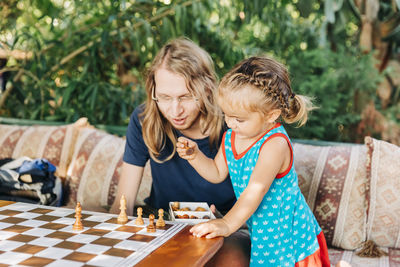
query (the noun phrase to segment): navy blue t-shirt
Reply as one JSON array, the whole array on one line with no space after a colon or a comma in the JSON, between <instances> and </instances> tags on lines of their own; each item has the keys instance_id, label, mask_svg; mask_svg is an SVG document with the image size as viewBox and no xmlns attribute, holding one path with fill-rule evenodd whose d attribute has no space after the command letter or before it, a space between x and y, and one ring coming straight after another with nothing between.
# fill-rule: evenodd
<instances>
[{"instance_id":1,"label":"navy blue t-shirt","mask_svg":"<svg viewBox=\"0 0 400 267\"><path fill-rule=\"evenodd\" d=\"M171 201L206 202L210 205L214 203L219 211L228 211L232 207L236 200L229 177L221 183L215 184L209 182L200 176L192 166L184 159L180 158L176 152L172 159L162 163L158 163L150 158L149 153L142 136L142 128L138 116L142 111L145 106L141 105L135 109L131 116L126 135L126 145L123 160L127 163L134 165L143 167L149 158L150 162L153 182L150 196L145 200L146 204L158 209L159 208L168 209L168 203ZM202 138L204 139L192 140L197 143L200 150L208 157L214 158L218 149L211 149L209 143L209 138ZM164 149L161 154L161 158L171 153L172 149L172 143L168 141ZM177 133L178 136L182 135L178 130Z\"/></svg>"}]
</instances>

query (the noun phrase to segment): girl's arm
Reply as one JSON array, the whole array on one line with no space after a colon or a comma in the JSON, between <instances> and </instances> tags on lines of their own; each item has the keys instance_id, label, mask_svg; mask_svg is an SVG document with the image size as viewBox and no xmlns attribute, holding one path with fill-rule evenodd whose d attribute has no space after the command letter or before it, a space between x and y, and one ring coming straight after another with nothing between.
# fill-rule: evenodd
<instances>
[{"instance_id":1,"label":"girl's arm","mask_svg":"<svg viewBox=\"0 0 400 267\"><path fill-rule=\"evenodd\" d=\"M242 226L258 208L265 195L268 191L272 183L277 175L285 170L290 162L291 153L286 140L280 137L275 137L264 144L260 152L259 158L249 181L248 185L230 211L226 214L222 220L214 220L207 223L198 224L191 229L192 233L197 236L201 236L206 235L206 238L212 238L218 236L228 236Z\"/></svg>"},{"instance_id":2,"label":"girl's arm","mask_svg":"<svg viewBox=\"0 0 400 267\"><path fill-rule=\"evenodd\" d=\"M177 151L179 156L187 160L191 165L203 178L212 183L219 183L225 180L228 174L228 169L225 162L222 150L223 143L220 147L215 158L215 159L208 158L198 147L196 143L188 139L183 137L179 137L177 144Z\"/></svg>"}]
</instances>

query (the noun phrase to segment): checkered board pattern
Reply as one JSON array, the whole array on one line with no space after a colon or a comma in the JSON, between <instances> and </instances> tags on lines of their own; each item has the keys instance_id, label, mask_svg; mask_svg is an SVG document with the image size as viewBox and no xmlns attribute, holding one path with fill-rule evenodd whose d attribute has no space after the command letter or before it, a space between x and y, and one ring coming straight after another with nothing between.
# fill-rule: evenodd
<instances>
[{"instance_id":1,"label":"checkered board pattern","mask_svg":"<svg viewBox=\"0 0 400 267\"><path fill-rule=\"evenodd\" d=\"M166 226L161 229L157 228L155 233L147 233L148 219L144 218L145 225L134 225L135 217L128 217L128 222L123 225L117 223L117 215L96 212L82 211L82 223L85 228L81 231L73 231L72 226L75 221L75 209L51 207L24 203L14 203L0 208L0 266L6 265L29 266L66 266L70 267L79 266L133 266L180 231L186 224L166 221Z\"/></svg>"}]
</instances>

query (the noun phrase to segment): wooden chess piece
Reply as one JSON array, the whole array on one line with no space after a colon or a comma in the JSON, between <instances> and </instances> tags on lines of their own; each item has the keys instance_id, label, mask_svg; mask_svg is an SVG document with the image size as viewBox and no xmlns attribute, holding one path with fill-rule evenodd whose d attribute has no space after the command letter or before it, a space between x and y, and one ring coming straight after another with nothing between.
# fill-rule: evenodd
<instances>
[{"instance_id":1,"label":"wooden chess piece","mask_svg":"<svg viewBox=\"0 0 400 267\"><path fill-rule=\"evenodd\" d=\"M126 212L126 199L124 195L122 195L120 201L120 211L121 211L119 215L117 220L118 224L125 224L128 220L128 218Z\"/></svg>"},{"instance_id":2,"label":"wooden chess piece","mask_svg":"<svg viewBox=\"0 0 400 267\"><path fill-rule=\"evenodd\" d=\"M160 228L165 227L165 222L163 218L164 211L163 209L159 209L158 212L159 217L156 223L157 228Z\"/></svg>"},{"instance_id":3,"label":"wooden chess piece","mask_svg":"<svg viewBox=\"0 0 400 267\"><path fill-rule=\"evenodd\" d=\"M149 217L149 225L147 227L147 232L152 233L156 232L156 229L154 223L155 216L152 214L150 214Z\"/></svg>"},{"instance_id":4,"label":"wooden chess piece","mask_svg":"<svg viewBox=\"0 0 400 267\"><path fill-rule=\"evenodd\" d=\"M75 217L76 219L72 227L73 230L75 231L79 231L83 230L83 225L81 219L82 215L81 214L82 208L80 202L77 202L77 204L75 210Z\"/></svg>"},{"instance_id":5,"label":"wooden chess piece","mask_svg":"<svg viewBox=\"0 0 400 267\"><path fill-rule=\"evenodd\" d=\"M138 207L137 210L137 216L138 216L135 221L135 224L138 225L143 225L144 223L142 216L142 211L144 210L140 207Z\"/></svg>"},{"instance_id":6,"label":"wooden chess piece","mask_svg":"<svg viewBox=\"0 0 400 267\"><path fill-rule=\"evenodd\" d=\"M185 142L184 147L186 150L185 154L188 155L188 156L194 153L194 149L189 147L187 143L186 144Z\"/></svg>"}]
</instances>

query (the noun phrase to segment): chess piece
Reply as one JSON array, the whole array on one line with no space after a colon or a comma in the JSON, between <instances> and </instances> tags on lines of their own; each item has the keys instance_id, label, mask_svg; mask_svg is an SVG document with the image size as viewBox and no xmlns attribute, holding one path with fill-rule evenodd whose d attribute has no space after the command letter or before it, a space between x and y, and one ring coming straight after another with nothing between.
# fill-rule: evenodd
<instances>
[{"instance_id":1,"label":"chess piece","mask_svg":"<svg viewBox=\"0 0 400 267\"><path fill-rule=\"evenodd\" d=\"M83 230L83 227L81 219L82 216L81 213L82 210L80 202L77 202L77 204L75 210L75 217L76 219L72 227L73 230L75 231L79 231Z\"/></svg>"},{"instance_id":2,"label":"chess piece","mask_svg":"<svg viewBox=\"0 0 400 267\"><path fill-rule=\"evenodd\" d=\"M137 210L137 216L138 216L135 221L135 224L138 225L143 225L144 223L143 219L142 218L142 211L143 211L141 207L138 207Z\"/></svg>"},{"instance_id":3,"label":"chess piece","mask_svg":"<svg viewBox=\"0 0 400 267\"><path fill-rule=\"evenodd\" d=\"M160 228L165 227L165 222L163 218L164 211L163 209L159 209L158 212L159 217L156 223L157 228Z\"/></svg>"},{"instance_id":4,"label":"chess piece","mask_svg":"<svg viewBox=\"0 0 400 267\"><path fill-rule=\"evenodd\" d=\"M186 144L185 142L184 147L186 150L185 154L188 155L188 156L194 153L194 149L189 147L187 143Z\"/></svg>"},{"instance_id":5,"label":"chess piece","mask_svg":"<svg viewBox=\"0 0 400 267\"><path fill-rule=\"evenodd\" d=\"M150 214L149 217L149 225L147 227L147 232L152 233L156 232L156 229L154 223L155 216L152 214Z\"/></svg>"},{"instance_id":6,"label":"chess piece","mask_svg":"<svg viewBox=\"0 0 400 267\"><path fill-rule=\"evenodd\" d=\"M128 220L128 218L126 212L126 199L124 195L122 195L120 201L120 213L118 217L117 222L120 224L125 224Z\"/></svg>"}]
</instances>

